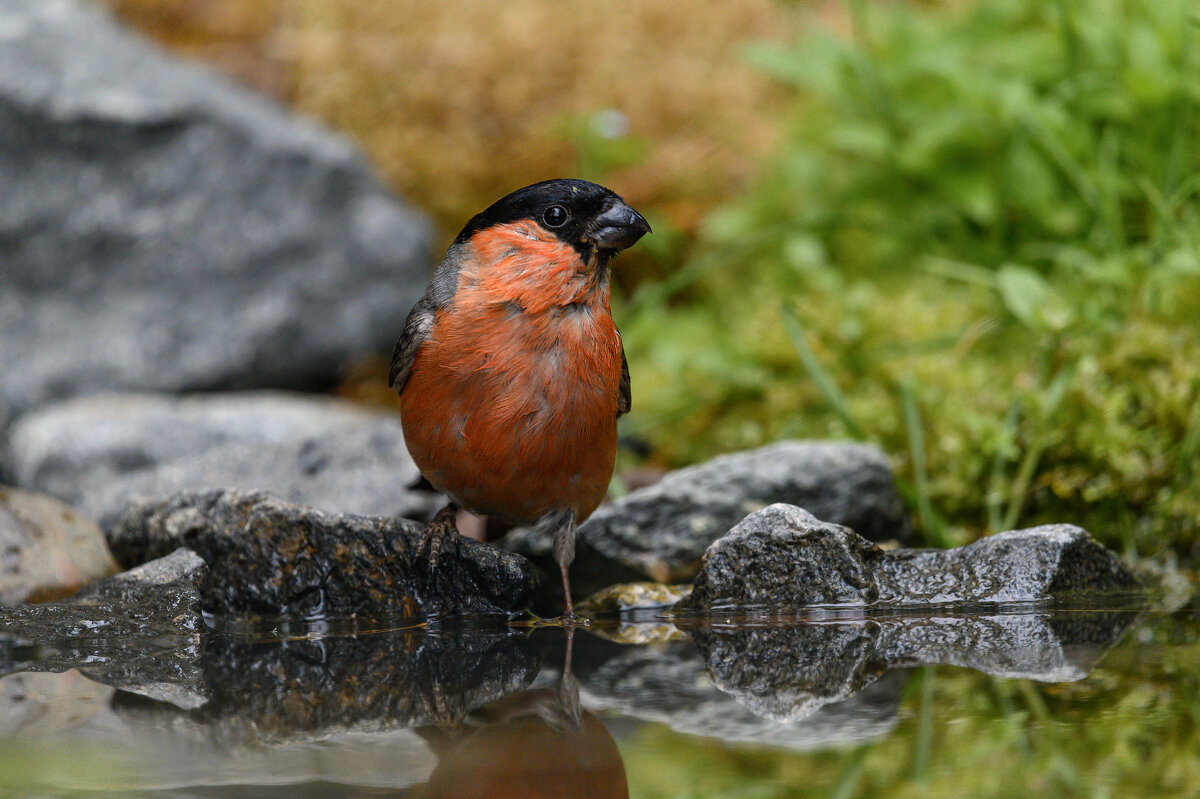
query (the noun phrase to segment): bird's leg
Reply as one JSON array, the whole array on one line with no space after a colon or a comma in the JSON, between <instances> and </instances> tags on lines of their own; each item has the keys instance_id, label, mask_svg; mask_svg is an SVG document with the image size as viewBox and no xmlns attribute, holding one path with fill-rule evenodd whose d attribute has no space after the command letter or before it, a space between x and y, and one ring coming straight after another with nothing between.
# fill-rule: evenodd
<instances>
[{"instance_id":1,"label":"bird's leg","mask_svg":"<svg viewBox=\"0 0 1200 799\"><path fill-rule=\"evenodd\" d=\"M436 571L442 547L446 539L451 536L457 536L456 514L459 508L455 503L450 502L435 514L433 518L423 530L417 551L419 556L423 555L427 557L430 572Z\"/></svg>"},{"instance_id":2,"label":"bird's leg","mask_svg":"<svg viewBox=\"0 0 1200 799\"><path fill-rule=\"evenodd\" d=\"M564 622L573 622L575 619L568 572L568 568L575 555L575 517L574 512L569 510L559 513L553 535L553 555L560 568L563 585L565 605L563 617Z\"/></svg>"}]
</instances>

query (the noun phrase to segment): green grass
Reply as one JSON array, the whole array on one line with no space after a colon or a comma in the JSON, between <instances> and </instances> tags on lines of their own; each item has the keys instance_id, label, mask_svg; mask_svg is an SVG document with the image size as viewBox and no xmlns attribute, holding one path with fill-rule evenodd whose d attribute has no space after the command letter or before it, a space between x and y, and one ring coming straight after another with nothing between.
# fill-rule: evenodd
<instances>
[{"instance_id":1,"label":"green grass","mask_svg":"<svg viewBox=\"0 0 1200 799\"><path fill-rule=\"evenodd\" d=\"M951 545L997 530L1046 521L1081 523L1107 543L1144 554L1200 551L1200 15L1190 0L992 0L949 7L847 2L851 34L828 32L817 25L795 46L748 46L745 58L790 88L791 121L777 151L744 194L711 215L690 250L665 254L683 262L663 283L644 286L617 306L636 386L629 431L653 440L666 460L676 465L786 437L847 437L876 442L893 456L905 492L930 541Z\"/></svg>"}]
</instances>

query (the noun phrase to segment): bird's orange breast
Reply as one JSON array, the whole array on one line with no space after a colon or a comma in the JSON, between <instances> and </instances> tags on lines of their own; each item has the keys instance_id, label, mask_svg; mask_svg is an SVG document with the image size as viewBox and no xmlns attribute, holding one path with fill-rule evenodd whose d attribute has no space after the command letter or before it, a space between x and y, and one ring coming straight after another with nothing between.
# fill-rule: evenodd
<instances>
[{"instance_id":1,"label":"bird's orange breast","mask_svg":"<svg viewBox=\"0 0 1200 799\"><path fill-rule=\"evenodd\" d=\"M574 249L517 223L494 231L476 244L461 272L454 300L436 313L430 335L416 355L401 398L403 431L412 456L428 480L468 509L528 524L547 511L570 508L580 521L588 516L604 497L614 467L617 437L616 417L622 360L620 338L611 316L605 276L590 273Z\"/></svg>"}]
</instances>

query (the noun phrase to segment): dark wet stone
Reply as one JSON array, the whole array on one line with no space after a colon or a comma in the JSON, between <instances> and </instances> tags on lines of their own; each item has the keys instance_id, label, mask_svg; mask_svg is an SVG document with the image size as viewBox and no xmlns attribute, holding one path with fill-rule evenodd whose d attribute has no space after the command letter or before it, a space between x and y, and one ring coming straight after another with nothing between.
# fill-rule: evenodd
<instances>
[{"instance_id":1,"label":"dark wet stone","mask_svg":"<svg viewBox=\"0 0 1200 799\"><path fill-rule=\"evenodd\" d=\"M117 565L109 553L102 534L96 524L69 506L47 496L13 489L0 488L0 606L32 601L45 601L71 595L87 582L117 572Z\"/></svg>"},{"instance_id":2,"label":"dark wet stone","mask_svg":"<svg viewBox=\"0 0 1200 799\"><path fill-rule=\"evenodd\" d=\"M711 610L729 608L778 610L823 605L868 605L879 599L874 565L883 552L848 528L819 521L811 513L791 505L777 504L751 514L708 548L691 595L678 604L679 609Z\"/></svg>"},{"instance_id":3,"label":"dark wet stone","mask_svg":"<svg viewBox=\"0 0 1200 799\"><path fill-rule=\"evenodd\" d=\"M572 566L572 588L584 596L614 583L650 580L666 583L687 581L696 576L704 550L748 514L776 502L801 506L823 520L851 527L872 540L907 540L912 529L904 505L897 493L886 457L875 447L848 443L789 441L754 450L722 456L706 463L668 473L661 481L600 508L579 528L576 559ZM549 538L526 529L513 532L504 545L553 571Z\"/></svg>"},{"instance_id":4,"label":"dark wet stone","mask_svg":"<svg viewBox=\"0 0 1200 799\"><path fill-rule=\"evenodd\" d=\"M422 517L433 514L442 500L435 494L407 489L419 474L406 449L398 415L367 410L347 401L274 392L250 392L179 397L146 394L116 395L77 398L26 414L10 429L9 471L18 483L39 488L74 503L110 530L126 507L136 501L166 497L179 491L219 487L267 491L291 502L331 512L356 512L364 515Z\"/></svg>"},{"instance_id":5,"label":"dark wet stone","mask_svg":"<svg viewBox=\"0 0 1200 799\"><path fill-rule=\"evenodd\" d=\"M207 570L202 560L189 550L179 549L167 556L92 584L70 599L60 602L0 609L0 676L19 671L63 671L75 668L95 680L154 698L198 705L204 697L195 693L197 645L203 626L200 604L200 587Z\"/></svg>"},{"instance_id":6,"label":"dark wet stone","mask_svg":"<svg viewBox=\"0 0 1200 799\"><path fill-rule=\"evenodd\" d=\"M995 535L953 550L900 550L884 552L850 530L822 522L800 508L777 504L749 516L709 548L691 595L676 605L679 610L704 611L732 609L786 611L819 605L880 606L938 605L951 603L1030 602L1112 596L1141 590L1139 582L1115 557L1080 528L1067 525L1049 525Z\"/></svg>"},{"instance_id":7,"label":"dark wet stone","mask_svg":"<svg viewBox=\"0 0 1200 799\"><path fill-rule=\"evenodd\" d=\"M452 539L443 549L437 573L431 575L417 552L422 525L402 519L329 514L294 505L262 493L243 493L229 489L183 493L129 508L109 537L110 548L121 564L139 563L182 545L197 551L210 568L203 590L204 609L217 614L364 616L399 615L409 617L454 614L505 613L523 608L535 586L535 573L527 560L465 538Z\"/></svg>"},{"instance_id":8,"label":"dark wet stone","mask_svg":"<svg viewBox=\"0 0 1200 799\"><path fill-rule=\"evenodd\" d=\"M4 30L0 58L0 297L0 420L56 398L108 389L196 389L312 386L329 382L349 357L390 348L397 324L427 282L431 233L429 223L386 190L351 142L234 86L199 65L183 63L120 27L98 4L60 0L0 0Z\"/></svg>"}]
</instances>

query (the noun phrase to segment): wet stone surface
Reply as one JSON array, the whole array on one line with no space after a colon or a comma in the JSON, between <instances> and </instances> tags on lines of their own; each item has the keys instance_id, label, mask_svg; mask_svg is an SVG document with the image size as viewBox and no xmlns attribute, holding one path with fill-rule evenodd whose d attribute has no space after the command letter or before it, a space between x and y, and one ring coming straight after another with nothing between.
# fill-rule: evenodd
<instances>
[{"instance_id":1,"label":"wet stone surface","mask_svg":"<svg viewBox=\"0 0 1200 799\"><path fill-rule=\"evenodd\" d=\"M461 537L450 541L443 549L437 570L432 572L418 552L421 524L402 519L329 514L288 503L263 493L215 490L180 493L170 498L137 505L127 511L109 537L110 548L120 563L128 566L151 559L182 545L196 551L210 569L203 588L203 608L218 615L430 616L452 614L504 614L524 607L535 587L536 575L529 563L519 557Z\"/></svg>"},{"instance_id":2,"label":"wet stone surface","mask_svg":"<svg viewBox=\"0 0 1200 799\"><path fill-rule=\"evenodd\" d=\"M994 534L968 545L950 550L899 550L886 553L879 559L877 571L881 602L925 603L1030 601L1048 599L1067 599L1084 595L1104 595L1138 590L1142 587L1135 576L1119 562L1115 554L1100 545L1083 529L1072 525L1056 524Z\"/></svg>"},{"instance_id":3,"label":"wet stone surface","mask_svg":"<svg viewBox=\"0 0 1200 799\"><path fill-rule=\"evenodd\" d=\"M97 682L153 698L195 705L204 700L194 692L198 675L194 663L203 625L200 604L201 585L207 570L202 560L188 549L179 549L165 557L95 583L76 596L62 602L0 609L0 675L24 671L60 671L78 669Z\"/></svg>"},{"instance_id":4,"label":"wet stone surface","mask_svg":"<svg viewBox=\"0 0 1200 799\"><path fill-rule=\"evenodd\" d=\"M691 594L676 606L681 612L733 608L784 611L822 605L863 605L906 606L963 603L1063 601L1089 596L1103 597L1141 591L1141 583L1115 557L1080 528L1068 525L1047 525L1026 530L999 533L966 546L950 550L907 550L883 551L849 529L821 522L803 509L779 503L750 515L709 548Z\"/></svg>"},{"instance_id":5,"label":"wet stone surface","mask_svg":"<svg viewBox=\"0 0 1200 799\"><path fill-rule=\"evenodd\" d=\"M749 514L776 502L800 506L827 522L848 526L871 540L908 540L912 526L895 486L887 458L876 448L860 444L801 441L791 441L719 457L705 463L671 472L659 482L599 508L578 530L577 559L572 569L572 587L583 596L615 583L651 580L664 583L685 582L695 577L706 548ZM504 546L533 559L542 568L553 570L549 538L526 529L512 532Z\"/></svg>"}]
</instances>

